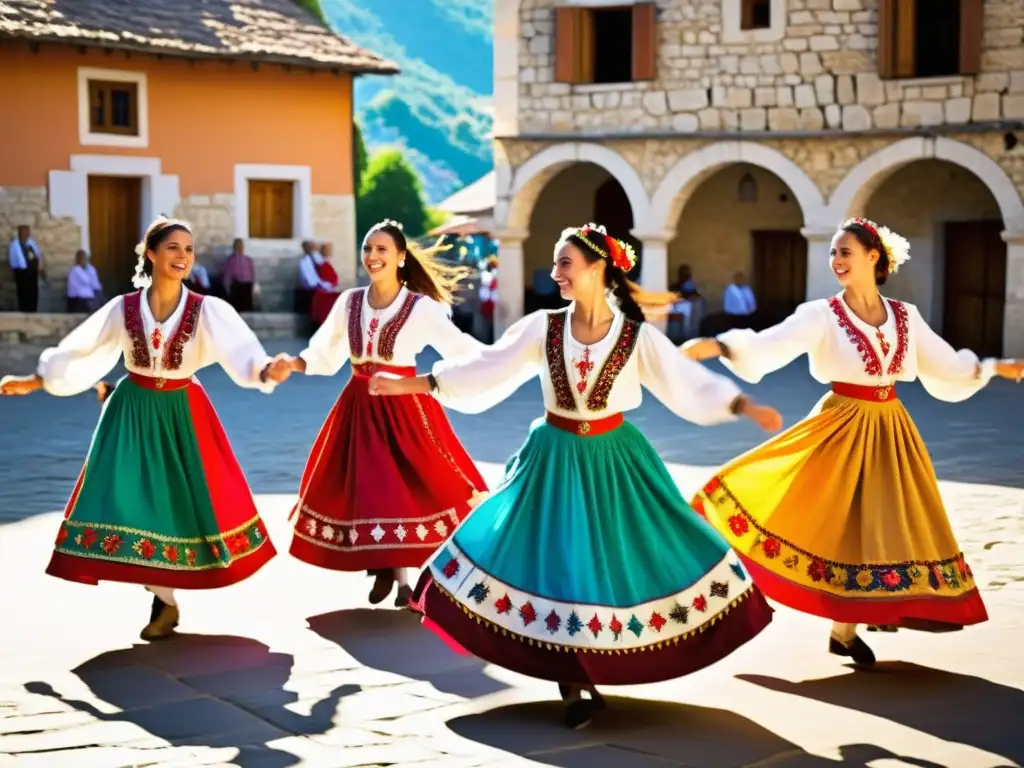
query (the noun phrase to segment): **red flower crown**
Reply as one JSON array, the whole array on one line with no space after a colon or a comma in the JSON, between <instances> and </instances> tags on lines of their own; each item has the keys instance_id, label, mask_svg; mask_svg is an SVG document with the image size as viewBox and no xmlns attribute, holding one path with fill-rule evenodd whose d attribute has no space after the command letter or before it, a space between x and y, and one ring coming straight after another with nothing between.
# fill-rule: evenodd
<instances>
[{"instance_id":1,"label":"red flower crown","mask_svg":"<svg viewBox=\"0 0 1024 768\"><path fill-rule=\"evenodd\" d=\"M593 251L609 261L612 265L625 272L629 272L636 266L637 258L634 250L630 245L610 236L596 225L589 224L570 232L589 246Z\"/></svg>"}]
</instances>

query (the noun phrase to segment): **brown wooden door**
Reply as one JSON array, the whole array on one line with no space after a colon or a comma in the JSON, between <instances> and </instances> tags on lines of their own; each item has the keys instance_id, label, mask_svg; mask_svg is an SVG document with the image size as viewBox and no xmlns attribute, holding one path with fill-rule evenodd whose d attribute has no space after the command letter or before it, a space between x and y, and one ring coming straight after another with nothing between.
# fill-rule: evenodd
<instances>
[{"instance_id":1,"label":"brown wooden door","mask_svg":"<svg viewBox=\"0 0 1024 768\"><path fill-rule=\"evenodd\" d=\"M90 242L90 255L99 275L106 297L131 290L131 283L137 259L134 249L141 236L141 178L90 176L88 180Z\"/></svg>"},{"instance_id":2,"label":"brown wooden door","mask_svg":"<svg viewBox=\"0 0 1024 768\"><path fill-rule=\"evenodd\" d=\"M807 241L798 231L756 231L752 233L753 244L753 274L751 283L758 305L758 315L759 325L769 325L779 322L792 313L798 305L806 300Z\"/></svg>"},{"instance_id":3,"label":"brown wooden door","mask_svg":"<svg viewBox=\"0 0 1024 768\"><path fill-rule=\"evenodd\" d=\"M945 339L956 349L968 348L983 356L1001 356L1003 351L1003 332L1007 259L1007 247L1000 236L1004 226L1000 220L972 222L950 222L945 224L945 301L942 326Z\"/></svg>"}]
</instances>

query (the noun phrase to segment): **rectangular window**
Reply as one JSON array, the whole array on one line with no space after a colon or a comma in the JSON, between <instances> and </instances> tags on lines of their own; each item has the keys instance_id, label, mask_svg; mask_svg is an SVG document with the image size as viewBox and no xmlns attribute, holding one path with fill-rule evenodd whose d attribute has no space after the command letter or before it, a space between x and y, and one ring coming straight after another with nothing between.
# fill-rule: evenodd
<instances>
[{"instance_id":1,"label":"rectangular window","mask_svg":"<svg viewBox=\"0 0 1024 768\"><path fill-rule=\"evenodd\" d=\"M880 76L891 78L921 78L977 74L980 70L983 27L983 0L879 0L879 24L878 67Z\"/></svg>"},{"instance_id":2,"label":"rectangular window","mask_svg":"<svg viewBox=\"0 0 1024 768\"><path fill-rule=\"evenodd\" d=\"M741 21L740 28L745 31L749 30L766 29L771 29L771 0L741 0Z\"/></svg>"},{"instance_id":3,"label":"rectangular window","mask_svg":"<svg viewBox=\"0 0 1024 768\"><path fill-rule=\"evenodd\" d=\"M624 83L654 79L656 75L657 43L656 8L654 3L646 2L628 6L591 8L571 6L557 8L556 26L555 81L579 84L594 83Z\"/></svg>"},{"instance_id":4,"label":"rectangular window","mask_svg":"<svg viewBox=\"0 0 1024 768\"><path fill-rule=\"evenodd\" d=\"M90 109L89 118L90 132L96 134L110 134L126 136L137 136L139 132L138 125L138 84L134 82L90 80L88 84Z\"/></svg>"},{"instance_id":5,"label":"rectangular window","mask_svg":"<svg viewBox=\"0 0 1024 768\"><path fill-rule=\"evenodd\" d=\"M258 180L250 179L248 185L249 237L255 239L294 239L294 181Z\"/></svg>"}]
</instances>

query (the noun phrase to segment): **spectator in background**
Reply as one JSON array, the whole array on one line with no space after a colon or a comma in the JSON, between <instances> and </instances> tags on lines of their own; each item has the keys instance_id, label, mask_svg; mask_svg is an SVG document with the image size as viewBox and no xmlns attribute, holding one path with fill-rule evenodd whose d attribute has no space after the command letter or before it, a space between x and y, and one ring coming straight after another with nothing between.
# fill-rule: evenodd
<instances>
[{"instance_id":1,"label":"spectator in background","mask_svg":"<svg viewBox=\"0 0 1024 768\"><path fill-rule=\"evenodd\" d=\"M67 277L67 312L72 313L88 313L97 309L102 300L102 289L96 270L88 261L88 255L83 249L76 252L74 264L69 271Z\"/></svg>"},{"instance_id":2,"label":"spectator in background","mask_svg":"<svg viewBox=\"0 0 1024 768\"><path fill-rule=\"evenodd\" d=\"M325 321L340 293L339 287L339 278L331 262L333 249L331 243L325 242L320 245L319 262L315 264L316 275L320 282L314 290L311 300L310 311L310 317L314 328L318 327Z\"/></svg>"},{"instance_id":3,"label":"spectator in background","mask_svg":"<svg viewBox=\"0 0 1024 768\"><path fill-rule=\"evenodd\" d=\"M749 328L751 319L757 308L755 296L745 277L744 272L736 272L733 281L725 290L723 298L724 312L729 317L730 329Z\"/></svg>"},{"instance_id":4,"label":"spectator in background","mask_svg":"<svg viewBox=\"0 0 1024 768\"><path fill-rule=\"evenodd\" d=\"M479 294L482 328L479 340L486 344L492 344L494 340L494 323L495 311L498 295L498 256L491 255L481 264Z\"/></svg>"},{"instance_id":5,"label":"spectator in background","mask_svg":"<svg viewBox=\"0 0 1024 768\"><path fill-rule=\"evenodd\" d=\"M37 244L31 236L31 228L27 225L20 225L17 229L17 236L9 243L8 252L9 264L13 272L17 295L18 311L34 313L38 311L39 280L47 281L42 254Z\"/></svg>"},{"instance_id":6,"label":"spectator in background","mask_svg":"<svg viewBox=\"0 0 1024 768\"><path fill-rule=\"evenodd\" d=\"M683 299L675 303L669 316L667 335L674 341L679 343L696 335L706 310L706 303L703 296L699 293L689 265L683 264L678 269L676 282L670 286L670 290L681 295Z\"/></svg>"},{"instance_id":7,"label":"spectator in background","mask_svg":"<svg viewBox=\"0 0 1024 768\"><path fill-rule=\"evenodd\" d=\"M244 241L239 238L234 240L232 253L222 266L221 279L228 301L237 312L252 312L254 307L255 265L253 259L244 253Z\"/></svg>"},{"instance_id":8,"label":"spectator in background","mask_svg":"<svg viewBox=\"0 0 1024 768\"><path fill-rule=\"evenodd\" d=\"M187 287L194 292L204 295L210 293L211 283L207 269L199 262L195 260L190 274L187 280Z\"/></svg>"},{"instance_id":9,"label":"spectator in background","mask_svg":"<svg viewBox=\"0 0 1024 768\"><path fill-rule=\"evenodd\" d=\"M310 316L313 296L318 288L328 291L332 287L330 283L320 278L318 268L323 260L322 256L318 253L314 241L307 240L302 243L303 254L299 262L299 279L295 294L295 312L301 315Z\"/></svg>"}]
</instances>

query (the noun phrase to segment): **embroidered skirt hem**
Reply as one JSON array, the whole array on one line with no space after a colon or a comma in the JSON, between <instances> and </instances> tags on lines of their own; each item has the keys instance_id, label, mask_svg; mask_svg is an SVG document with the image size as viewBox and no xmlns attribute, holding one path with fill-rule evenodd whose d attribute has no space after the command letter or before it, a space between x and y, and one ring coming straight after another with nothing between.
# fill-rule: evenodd
<instances>
[{"instance_id":1,"label":"embroidered skirt hem","mask_svg":"<svg viewBox=\"0 0 1024 768\"><path fill-rule=\"evenodd\" d=\"M841 622L894 625L927 631L948 631L986 621L988 617L972 572L953 535L927 451L907 412L899 401L871 402L829 394L808 418L727 465L693 498L692 505L728 540L767 597L797 610Z\"/></svg>"}]
</instances>

